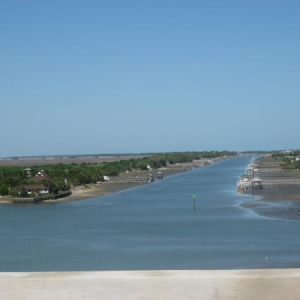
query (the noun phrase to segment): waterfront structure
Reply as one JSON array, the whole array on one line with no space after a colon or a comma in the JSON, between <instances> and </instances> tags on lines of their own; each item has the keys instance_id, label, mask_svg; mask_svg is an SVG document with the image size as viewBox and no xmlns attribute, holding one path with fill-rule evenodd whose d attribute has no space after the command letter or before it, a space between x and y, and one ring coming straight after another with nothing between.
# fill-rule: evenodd
<instances>
[{"instance_id":1,"label":"waterfront structure","mask_svg":"<svg viewBox=\"0 0 300 300\"><path fill-rule=\"evenodd\" d=\"M257 164L253 163L250 163L245 170L246 175L242 176L242 178L237 181L237 189L241 191L246 190L250 188L255 189L262 189L263 185L261 184L263 183L262 179L258 177L254 177L259 171L257 167Z\"/></svg>"}]
</instances>

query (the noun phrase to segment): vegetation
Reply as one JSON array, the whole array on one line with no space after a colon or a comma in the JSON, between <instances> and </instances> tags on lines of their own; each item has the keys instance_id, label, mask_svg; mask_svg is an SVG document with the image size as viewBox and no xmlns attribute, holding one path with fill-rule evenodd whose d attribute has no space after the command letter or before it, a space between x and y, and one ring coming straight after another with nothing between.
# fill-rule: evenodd
<instances>
[{"instance_id":1,"label":"vegetation","mask_svg":"<svg viewBox=\"0 0 300 300\"><path fill-rule=\"evenodd\" d=\"M53 195L59 192L69 190L73 186L83 185L103 181L103 176L116 176L123 172L135 169L146 170L148 165L153 169L156 169L171 164L191 162L196 159L205 158L209 159L226 156L232 156L238 154L235 152L223 151L219 152L215 151L209 152L178 152L157 154L136 159L122 160L114 162L106 162L99 164L95 163L63 164L36 166L30 166L31 172L33 176L42 169L50 178L39 183L46 186ZM11 195L26 196L27 194L23 187L29 184L36 184L32 177L29 177L24 167L18 166L2 166L0 169L0 195Z\"/></svg>"},{"instance_id":2,"label":"vegetation","mask_svg":"<svg viewBox=\"0 0 300 300\"><path fill-rule=\"evenodd\" d=\"M286 170L299 170L300 168L300 150L295 150L293 151L288 151L290 152L285 151L277 152L272 154L272 158L274 158L274 159L282 162L281 167Z\"/></svg>"}]
</instances>

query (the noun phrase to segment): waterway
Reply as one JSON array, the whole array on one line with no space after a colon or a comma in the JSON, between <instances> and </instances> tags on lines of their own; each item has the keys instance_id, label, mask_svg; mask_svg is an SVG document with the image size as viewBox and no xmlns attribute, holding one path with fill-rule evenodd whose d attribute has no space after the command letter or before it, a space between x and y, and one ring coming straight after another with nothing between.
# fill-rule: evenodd
<instances>
[{"instance_id":1,"label":"waterway","mask_svg":"<svg viewBox=\"0 0 300 300\"><path fill-rule=\"evenodd\" d=\"M0 271L59 271L94 270L138 270L225 269L272 268L285 268L300 267L300 222L296 220L285 220L258 215L250 209L240 206L243 202L253 196L237 194L236 183L246 166L254 158L250 157L242 157L218 162L206 167L168 177L149 184L102 197L82 201L48 204L4 205L0 206ZM192 195L196 195L196 211L194 211Z\"/></svg>"}]
</instances>

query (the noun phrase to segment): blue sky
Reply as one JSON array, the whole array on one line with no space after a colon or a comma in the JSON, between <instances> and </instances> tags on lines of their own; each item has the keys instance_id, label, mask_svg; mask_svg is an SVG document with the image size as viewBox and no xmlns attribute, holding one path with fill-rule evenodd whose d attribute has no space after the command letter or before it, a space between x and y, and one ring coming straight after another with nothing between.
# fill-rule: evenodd
<instances>
[{"instance_id":1,"label":"blue sky","mask_svg":"<svg viewBox=\"0 0 300 300\"><path fill-rule=\"evenodd\" d=\"M300 57L300 1L207 1L54 1L10 1L2 2L0 8L0 102L1 106L0 131L0 157L13 156L65 154L186 151L217 150L265 150L299 148L298 136L300 103L299 99Z\"/></svg>"}]
</instances>

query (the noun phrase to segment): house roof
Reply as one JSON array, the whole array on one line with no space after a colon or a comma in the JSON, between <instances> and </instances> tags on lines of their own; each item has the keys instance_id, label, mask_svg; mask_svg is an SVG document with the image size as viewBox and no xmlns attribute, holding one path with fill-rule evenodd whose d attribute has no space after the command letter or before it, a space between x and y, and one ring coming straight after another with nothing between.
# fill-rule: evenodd
<instances>
[{"instance_id":1,"label":"house roof","mask_svg":"<svg viewBox=\"0 0 300 300\"><path fill-rule=\"evenodd\" d=\"M50 179L49 176L42 171L39 171L36 175L32 177L32 181L33 180L36 182L40 182L44 180L48 180Z\"/></svg>"},{"instance_id":2,"label":"house roof","mask_svg":"<svg viewBox=\"0 0 300 300\"><path fill-rule=\"evenodd\" d=\"M48 188L42 184L32 184L30 185L24 185L23 188L27 190L45 190Z\"/></svg>"}]
</instances>

